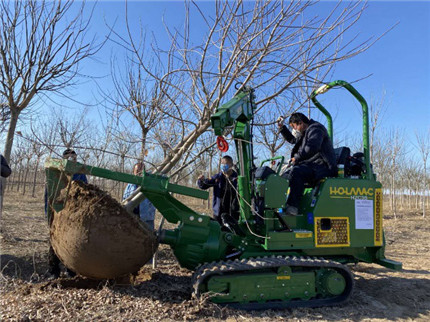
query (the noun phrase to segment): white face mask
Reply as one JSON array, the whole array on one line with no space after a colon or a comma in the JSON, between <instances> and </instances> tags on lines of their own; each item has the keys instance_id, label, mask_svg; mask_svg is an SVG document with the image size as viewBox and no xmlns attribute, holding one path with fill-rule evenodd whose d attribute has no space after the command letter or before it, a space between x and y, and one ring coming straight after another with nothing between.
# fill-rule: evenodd
<instances>
[{"instance_id":1,"label":"white face mask","mask_svg":"<svg viewBox=\"0 0 430 322\"><path fill-rule=\"evenodd\" d=\"M295 129L292 129L292 135L297 139L299 139L301 136L301 132Z\"/></svg>"}]
</instances>

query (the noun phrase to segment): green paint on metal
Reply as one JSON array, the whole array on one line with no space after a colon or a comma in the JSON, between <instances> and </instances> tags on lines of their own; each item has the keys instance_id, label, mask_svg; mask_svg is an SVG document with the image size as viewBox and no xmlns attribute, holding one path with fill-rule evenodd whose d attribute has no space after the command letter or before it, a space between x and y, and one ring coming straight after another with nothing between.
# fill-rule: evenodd
<instances>
[{"instance_id":1,"label":"green paint on metal","mask_svg":"<svg viewBox=\"0 0 430 322\"><path fill-rule=\"evenodd\" d=\"M276 156L278 157L273 157L269 159L263 160L260 165L261 168L266 162L272 162L278 160L282 160L275 166L277 167L276 172L279 176L281 169L282 171L282 166L284 163L285 157L283 156Z\"/></svg>"},{"instance_id":2,"label":"green paint on metal","mask_svg":"<svg viewBox=\"0 0 430 322\"><path fill-rule=\"evenodd\" d=\"M257 302L264 302L278 300L304 299L309 299L316 296L315 275L313 272L292 272L289 268L287 272L265 272L257 273L245 272L241 274L212 277L208 283L208 292L212 292L216 294L210 299L216 303L225 303L236 302L240 303Z\"/></svg>"},{"instance_id":3,"label":"green paint on metal","mask_svg":"<svg viewBox=\"0 0 430 322\"><path fill-rule=\"evenodd\" d=\"M52 211L51 207L56 211L60 211L63 207L63 203L57 203L56 200L59 193L67 184L73 174L80 173L109 179L122 182L140 185L143 193L169 222L176 223L180 221L184 218L188 218L192 215L200 226L206 225L209 219L206 215L204 217L170 195L173 193L204 199L208 198L209 192L201 190L170 183L168 177L161 175L153 174L145 172L142 176L136 176L124 173L112 171L105 169L86 165L76 162L66 160L48 159L45 164L47 179L48 201L48 217L52 217Z\"/></svg>"},{"instance_id":4,"label":"green paint on metal","mask_svg":"<svg viewBox=\"0 0 430 322\"><path fill-rule=\"evenodd\" d=\"M318 109L320 109L327 118L328 124L328 131L333 143L332 126L332 120L331 116L325 108L320 104L316 98L317 95L327 92L330 89L336 86L341 86L348 90L360 103L362 107L363 117L362 115L363 123L363 146L365 159L366 169L366 179L370 180L373 179L373 176L370 165L369 135L369 123L368 106L366 101L356 89L352 85L345 81L340 80L336 80L322 86L316 90L312 92L311 97L312 101Z\"/></svg>"},{"instance_id":5,"label":"green paint on metal","mask_svg":"<svg viewBox=\"0 0 430 322\"><path fill-rule=\"evenodd\" d=\"M218 108L215 114L211 116L211 120L212 126L216 135L223 135L227 127L233 126L233 137L235 142L238 164L238 189L240 197L240 217L239 224L244 231L247 231L249 225L252 229L254 225L250 206L253 193L253 186L251 185L250 174L253 167L252 142L250 123L253 117L253 113L255 108L255 99L254 90L250 88L244 88L232 99Z\"/></svg>"},{"instance_id":6,"label":"green paint on metal","mask_svg":"<svg viewBox=\"0 0 430 322\"><path fill-rule=\"evenodd\" d=\"M292 231L271 231L266 235L270 238L265 239L264 249L271 251L281 251L286 249L293 250L314 249L314 236L312 231L298 230L294 230Z\"/></svg>"},{"instance_id":7,"label":"green paint on metal","mask_svg":"<svg viewBox=\"0 0 430 322\"><path fill-rule=\"evenodd\" d=\"M287 198L287 192L289 185L289 181L277 175L270 175L261 186L260 191L261 189L261 196L265 198L265 208L281 208L285 206Z\"/></svg>"},{"instance_id":8,"label":"green paint on metal","mask_svg":"<svg viewBox=\"0 0 430 322\"><path fill-rule=\"evenodd\" d=\"M383 259L379 259L375 262L380 265L396 271L401 271L402 269L402 263L392 260L384 258Z\"/></svg>"},{"instance_id":9,"label":"green paint on metal","mask_svg":"<svg viewBox=\"0 0 430 322\"><path fill-rule=\"evenodd\" d=\"M246 122L252 119L254 107L254 101L253 90L245 88L241 91L239 91L237 95L229 101L218 108L215 114L211 116L212 129L213 128L216 135L223 135L224 129L227 127L234 125L234 123L238 121L242 122Z\"/></svg>"},{"instance_id":10,"label":"green paint on metal","mask_svg":"<svg viewBox=\"0 0 430 322\"><path fill-rule=\"evenodd\" d=\"M321 284L324 291L331 295L340 295L344 290L346 286L346 282L343 276L337 272L333 270L326 270L324 274L322 275Z\"/></svg>"}]
</instances>

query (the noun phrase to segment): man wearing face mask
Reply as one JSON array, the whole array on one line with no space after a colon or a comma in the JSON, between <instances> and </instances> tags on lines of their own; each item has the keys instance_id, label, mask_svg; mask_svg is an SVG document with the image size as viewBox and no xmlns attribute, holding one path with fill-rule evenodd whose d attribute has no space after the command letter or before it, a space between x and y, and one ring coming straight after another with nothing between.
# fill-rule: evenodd
<instances>
[{"instance_id":1,"label":"man wearing face mask","mask_svg":"<svg viewBox=\"0 0 430 322\"><path fill-rule=\"evenodd\" d=\"M298 209L301 197L303 193L305 183L314 183L325 177L329 177L336 176L337 172L335 153L329 136L325 127L321 123L308 119L303 113L293 113L289 120L289 124L292 129L291 133L287 127L283 125L283 119L278 119L277 123L281 133L286 140L294 146L291 152L291 156L290 163L293 167L282 176L289 180L290 192L287 200L286 213L294 216L298 215Z\"/></svg>"},{"instance_id":2,"label":"man wearing face mask","mask_svg":"<svg viewBox=\"0 0 430 322\"><path fill-rule=\"evenodd\" d=\"M237 222L239 215L239 205L237 195L237 173L233 168L233 159L227 155L221 158L221 171L210 178L206 178L202 174L198 179L197 183L200 188L205 190L213 186L213 210L214 218L223 226L233 221Z\"/></svg>"}]
</instances>

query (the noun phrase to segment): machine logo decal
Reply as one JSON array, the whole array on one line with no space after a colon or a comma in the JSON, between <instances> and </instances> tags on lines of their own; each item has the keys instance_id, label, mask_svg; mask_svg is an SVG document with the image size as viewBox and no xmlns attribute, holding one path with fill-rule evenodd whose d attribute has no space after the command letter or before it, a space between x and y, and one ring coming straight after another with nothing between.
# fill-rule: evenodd
<instances>
[{"instance_id":1,"label":"machine logo decal","mask_svg":"<svg viewBox=\"0 0 430 322\"><path fill-rule=\"evenodd\" d=\"M372 197L373 199L374 193L374 189L372 188L358 187L329 187L329 192L330 198L335 198L356 199L367 199L367 197Z\"/></svg>"}]
</instances>

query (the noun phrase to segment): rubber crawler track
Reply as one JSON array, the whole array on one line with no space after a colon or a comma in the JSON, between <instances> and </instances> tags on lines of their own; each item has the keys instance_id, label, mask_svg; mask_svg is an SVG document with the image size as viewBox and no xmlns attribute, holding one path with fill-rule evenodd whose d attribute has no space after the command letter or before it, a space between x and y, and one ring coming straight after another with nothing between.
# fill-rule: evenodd
<instances>
[{"instance_id":1,"label":"rubber crawler track","mask_svg":"<svg viewBox=\"0 0 430 322\"><path fill-rule=\"evenodd\" d=\"M338 296L330 298L314 298L307 300L275 301L243 303L232 303L224 304L238 309L251 310L278 309L296 307L316 307L337 305L347 301L351 294L353 288L354 280L350 271L346 266L334 261L325 260L320 258L300 257L270 256L272 257L263 257L215 262L204 264L198 267L192 278L194 293L195 296L200 296L200 286L207 282L213 275L233 274L237 272L242 273L247 270L251 274L261 269L274 268L285 266L299 267L330 268L334 269L340 273L345 278L346 284L345 291Z\"/></svg>"}]
</instances>

